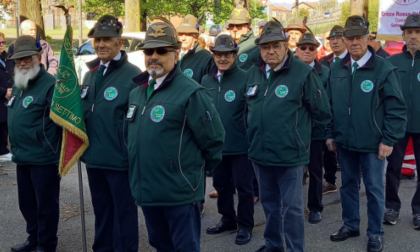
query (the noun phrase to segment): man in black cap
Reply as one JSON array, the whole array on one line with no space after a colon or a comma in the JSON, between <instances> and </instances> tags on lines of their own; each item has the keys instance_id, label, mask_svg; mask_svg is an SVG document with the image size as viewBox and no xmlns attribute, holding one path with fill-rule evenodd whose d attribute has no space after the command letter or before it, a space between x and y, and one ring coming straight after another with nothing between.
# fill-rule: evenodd
<instances>
[{"instance_id":1,"label":"man in black cap","mask_svg":"<svg viewBox=\"0 0 420 252\"><path fill-rule=\"evenodd\" d=\"M247 87L246 91L247 107L248 141L249 145L248 155L254 166L260 186L260 199L267 219L264 232L265 246L261 247L257 252L284 252L283 243L285 241L288 251L305 252L303 190L302 181L304 165L309 163L309 156L311 136L312 121L317 122L322 129L331 119L328 100L322 84L315 70L303 62L294 57L293 53L288 48L287 38L281 23L277 21L269 21L264 27L262 35L254 41L260 47L261 57L247 72Z\"/></svg>"},{"instance_id":2,"label":"man in black cap","mask_svg":"<svg viewBox=\"0 0 420 252\"><path fill-rule=\"evenodd\" d=\"M247 79L245 71L239 68L235 60L239 49L232 39L229 35L221 35L216 38L215 47L210 47L216 65L209 74L203 77L202 84L204 87L215 90L212 93L214 103L219 113L226 132L225 142L223 147L222 162L213 170L213 186L217 190L218 194L217 204L219 213L222 215L221 221L216 225L206 229L207 234L217 234L229 230L236 230L239 228L235 243L241 245L248 243L251 239L251 236L254 223L253 215L254 211L252 179L253 175L253 168L251 163L248 159L247 150L246 133L243 116L245 105L245 83ZM238 191L238 210L236 215L234 207L233 186Z\"/></svg>"},{"instance_id":3,"label":"man in black cap","mask_svg":"<svg viewBox=\"0 0 420 252\"><path fill-rule=\"evenodd\" d=\"M331 30L330 34L326 39L330 41L330 45L333 52L333 53L329 54L322 58L321 57L320 63L328 67L333 63L342 59L346 56L348 52L344 43L343 36L343 32L344 28L338 25L335 25ZM335 180L334 178L334 183L331 184L335 184ZM335 176L335 171L333 175Z\"/></svg>"},{"instance_id":4,"label":"man in black cap","mask_svg":"<svg viewBox=\"0 0 420 252\"><path fill-rule=\"evenodd\" d=\"M309 175L308 202L308 208L310 211L308 222L314 224L321 222L321 212L323 211L322 196L322 191L323 187L322 180L323 155L325 143L325 125L321 125L314 123L312 125L312 136L310 148L310 160L308 165ZM297 44L297 48L295 52L296 56L301 60L316 70L317 73L323 84L323 88L321 92L325 93L325 89L327 85L329 74L329 69L325 66L321 65L317 59L317 49L320 44L312 33L304 33ZM332 154L336 155L333 151ZM325 150L327 152L331 151Z\"/></svg>"},{"instance_id":5,"label":"man in black cap","mask_svg":"<svg viewBox=\"0 0 420 252\"><path fill-rule=\"evenodd\" d=\"M8 58L15 61L13 92L5 105L8 109L8 126L12 155L12 161L17 164L16 168L18 191L19 208L26 222L26 231L29 236L24 243L11 247L11 251L22 252L32 251L43 252L55 252L58 240L57 233L60 211L59 206L60 178L58 174L58 164L60 156L61 138L61 128L50 119L49 115L56 79L45 70L45 66L41 62L42 48L32 36L21 35L15 42L15 52Z\"/></svg>"},{"instance_id":6,"label":"man in black cap","mask_svg":"<svg viewBox=\"0 0 420 252\"><path fill-rule=\"evenodd\" d=\"M401 168L404 160L405 151L410 138L412 138L414 153L417 165L417 175L419 178L420 172L420 98L419 100L420 91L420 15L416 14L411 14L406 20L403 26L401 26L402 33L402 37L406 44L403 49L402 53L390 57L389 60L392 64L399 68L399 75L401 80L402 92L407 105L408 116L407 117L408 121L405 136L398 141L394 146L394 150L391 155L387 158L388 163L386 175L386 195L385 202L386 210L383 223L395 225L399 215L399 211L401 207L401 202L398 193L400 181ZM417 186L411 204L413 216L413 228L420 231L420 180L418 177Z\"/></svg>"},{"instance_id":7,"label":"man in black cap","mask_svg":"<svg viewBox=\"0 0 420 252\"><path fill-rule=\"evenodd\" d=\"M138 251L138 219L137 208L131 195L128 176L127 123L125 119L129 93L135 86L132 78L141 72L137 67L128 62L126 52L121 50L124 41L121 37L122 31L122 25L115 17L108 15L103 15L89 32L88 37L93 39L92 43L98 58L86 64L90 70L85 76L81 94L84 111L85 122L90 144L81 159L86 165L95 218L95 239L92 247L93 251Z\"/></svg>"},{"instance_id":8,"label":"man in black cap","mask_svg":"<svg viewBox=\"0 0 420 252\"><path fill-rule=\"evenodd\" d=\"M387 61L380 57L375 55L374 49L368 45L369 29L363 17L354 15L347 19L343 34L346 47L349 52L342 60L331 65L331 72L328 87L327 85L333 117L333 121L327 128L327 145L330 151L337 151L341 169L342 186L340 190L342 202L342 217L344 224L339 230L330 236L330 240L338 242L360 235L359 228L360 223L359 206L359 187L361 183L361 172L367 195L368 223L367 235L369 239L367 251L382 251L384 231L381 226L383 218L385 198L384 185L384 172L385 158L390 155L397 140L404 136L406 123L406 109L400 86L397 69Z\"/></svg>"},{"instance_id":9,"label":"man in black cap","mask_svg":"<svg viewBox=\"0 0 420 252\"><path fill-rule=\"evenodd\" d=\"M369 45L376 51L376 55L377 55L383 58L386 58L390 56L390 54L384 50L383 49L381 45L381 41L376 39L377 33L378 32L371 32L369 38Z\"/></svg>"}]
</instances>

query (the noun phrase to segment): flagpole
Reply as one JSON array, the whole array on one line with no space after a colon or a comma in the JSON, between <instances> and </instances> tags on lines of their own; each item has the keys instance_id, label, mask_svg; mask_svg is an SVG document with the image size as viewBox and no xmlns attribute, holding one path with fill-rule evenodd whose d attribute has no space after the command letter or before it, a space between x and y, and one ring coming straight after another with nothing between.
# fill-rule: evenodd
<instances>
[{"instance_id":1,"label":"flagpole","mask_svg":"<svg viewBox=\"0 0 420 252\"><path fill-rule=\"evenodd\" d=\"M79 160L77 161L78 173L79 188L80 206L81 217L82 231L82 238L83 252L87 252L86 230L85 225L85 219L84 204L83 187L82 172L81 165L81 161Z\"/></svg>"}]
</instances>

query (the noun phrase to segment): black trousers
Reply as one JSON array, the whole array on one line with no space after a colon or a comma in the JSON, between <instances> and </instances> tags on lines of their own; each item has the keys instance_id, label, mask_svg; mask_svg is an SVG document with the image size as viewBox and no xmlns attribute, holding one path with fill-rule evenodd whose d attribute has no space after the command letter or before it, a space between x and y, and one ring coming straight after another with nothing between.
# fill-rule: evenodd
<instances>
[{"instance_id":1,"label":"black trousers","mask_svg":"<svg viewBox=\"0 0 420 252\"><path fill-rule=\"evenodd\" d=\"M323 161L325 173L324 174L324 178L327 182L331 184L335 184L336 183L337 163L337 157L335 152L333 152L329 151L326 145L325 141L324 140L323 147L324 150L323 155Z\"/></svg>"},{"instance_id":2,"label":"black trousers","mask_svg":"<svg viewBox=\"0 0 420 252\"><path fill-rule=\"evenodd\" d=\"M308 165L309 176L308 199L308 207L310 211L323 212L322 195L322 172L323 174L322 166L323 152L325 141L323 140L312 140L310 148L310 161Z\"/></svg>"},{"instance_id":3,"label":"black trousers","mask_svg":"<svg viewBox=\"0 0 420 252\"><path fill-rule=\"evenodd\" d=\"M239 228L240 227L251 231L254 225L254 220L253 216L254 212L253 193L253 167L251 161L248 160L247 154L239 155L223 156L220 164L213 170L213 185L218 193L217 203L218 211L222 216L221 221L238 224ZM232 186L234 186L238 193L238 205L237 214L235 213L234 204L234 196Z\"/></svg>"},{"instance_id":4,"label":"black trousers","mask_svg":"<svg viewBox=\"0 0 420 252\"><path fill-rule=\"evenodd\" d=\"M36 244L47 252L56 251L58 239L57 234L59 219L59 205L60 179L58 172L58 165L17 165L17 169L18 197L20 210L26 222L26 231L29 235L28 239L31 243Z\"/></svg>"},{"instance_id":5,"label":"black trousers","mask_svg":"<svg viewBox=\"0 0 420 252\"><path fill-rule=\"evenodd\" d=\"M7 122L3 122L5 123L0 123L0 155L4 155L9 153L9 150L7 149L8 139L8 129ZM1 104L0 106L2 106Z\"/></svg>"},{"instance_id":6,"label":"black trousers","mask_svg":"<svg viewBox=\"0 0 420 252\"><path fill-rule=\"evenodd\" d=\"M417 168L417 174L419 177L420 171L420 134L416 134L406 133L404 137L400 139L394 146L393 151L387 159L388 163L386 174L386 188L385 205L387 209L393 209L399 211L401 207L401 202L398 193L400 182L401 169L403 163L406 150L410 137L412 137L414 150L414 154L416 162ZM420 213L420 180L418 177L417 181L417 185L415 193L413 197L411 205L413 213Z\"/></svg>"}]
</instances>

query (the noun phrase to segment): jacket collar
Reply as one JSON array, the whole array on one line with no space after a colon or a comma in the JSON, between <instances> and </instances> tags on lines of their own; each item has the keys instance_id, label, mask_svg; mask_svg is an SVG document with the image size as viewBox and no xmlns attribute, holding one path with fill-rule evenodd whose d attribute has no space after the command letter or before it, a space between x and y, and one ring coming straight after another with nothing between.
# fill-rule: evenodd
<instances>
[{"instance_id":1,"label":"jacket collar","mask_svg":"<svg viewBox=\"0 0 420 252\"><path fill-rule=\"evenodd\" d=\"M250 29L248 33L245 35L241 36L240 40L239 45L244 42L252 38L254 38L254 34L252 29Z\"/></svg>"},{"instance_id":2,"label":"jacket collar","mask_svg":"<svg viewBox=\"0 0 420 252\"><path fill-rule=\"evenodd\" d=\"M412 59L413 58L411 52L408 50L406 45L404 45L402 49L403 52L407 57L408 58ZM420 50L418 50L417 49L416 54L414 58L420 58Z\"/></svg>"},{"instance_id":3,"label":"jacket collar","mask_svg":"<svg viewBox=\"0 0 420 252\"><path fill-rule=\"evenodd\" d=\"M121 56L120 60L116 61L117 60L111 60L108 66L108 69L115 69L118 68L125 63L126 63L127 59L127 53L123 50L121 50ZM86 63L87 66L90 70L92 72L98 68L100 64L100 59L98 58ZM108 74L108 70L107 70L106 74Z\"/></svg>"},{"instance_id":4,"label":"jacket collar","mask_svg":"<svg viewBox=\"0 0 420 252\"><path fill-rule=\"evenodd\" d=\"M133 81L133 82L142 87L147 87L148 85L150 75L149 74L147 71L144 71L144 72L137 76L132 79ZM176 64L173 69L169 72L165 79L159 87L159 89L161 89L176 76L176 75L181 74L178 64Z\"/></svg>"},{"instance_id":5,"label":"jacket collar","mask_svg":"<svg viewBox=\"0 0 420 252\"><path fill-rule=\"evenodd\" d=\"M318 75L321 75L322 73L322 66L316 58L315 61L314 59L315 64L313 68L315 69Z\"/></svg>"},{"instance_id":6,"label":"jacket collar","mask_svg":"<svg viewBox=\"0 0 420 252\"><path fill-rule=\"evenodd\" d=\"M279 72L288 69L290 65L292 60L294 60L291 58L295 58L295 57L292 51L289 49L287 54L288 56L288 57L285 62L283 66L277 71ZM254 64L259 68L264 71L266 63L263 60L261 56Z\"/></svg>"},{"instance_id":7,"label":"jacket collar","mask_svg":"<svg viewBox=\"0 0 420 252\"><path fill-rule=\"evenodd\" d=\"M0 55L0 59L4 62L6 62L7 57L8 55L6 51L7 50L3 51Z\"/></svg>"},{"instance_id":8,"label":"jacket collar","mask_svg":"<svg viewBox=\"0 0 420 252\"><path fill-rule=\"evenodd\" d=\"M200 51L201 47L199 47L199 45L198 40L193 47L187 51L187 52L184 56L183 58L189 57L190 55L194 55L196 52L197 50L197 52Z\"/></svg>"},{"instance_id":9,"label":"jacket collar","mask_svg":"<svg viewBox=\"0 0 420 252\"><path fill-rule=\"evenodd\" d=\"M328 61L332 61L334 57L334 53L331 53L329 54L325 56L324 55L324 59Z\"/></svg>"},{"instance_id":10,"label":"jacket collar","mask_svg":"<svg viewBox=\"0 0 420 252\"><path fill-rule=\"evenodd\" d=\"M375 65L375 57L376 53L374 49L370 46L368 44L368 49L372 54L372 55L366 63L366 64L360 67L361 68L373 68ZM348 54L342 59L340 63L342 67L347 67L352 64L351 63L350 53L346 53ZM351 69L351 66L350 67Z\"/></svg>"},{"instance_id":11,"label":"jacket collar","mask_svg":"<svg viewBox=\"0 0 420 252\"><path fill-rule=\"evenodd\" d=\"M228 76L233 74L238 71L239 68L236 62L236 60L231 67L231 68L224 72L223 76ZM217 65L215 64L214 66L208 74L208 76L213 76L217 77L218 71Z\"/></svg>"}]
</instances>

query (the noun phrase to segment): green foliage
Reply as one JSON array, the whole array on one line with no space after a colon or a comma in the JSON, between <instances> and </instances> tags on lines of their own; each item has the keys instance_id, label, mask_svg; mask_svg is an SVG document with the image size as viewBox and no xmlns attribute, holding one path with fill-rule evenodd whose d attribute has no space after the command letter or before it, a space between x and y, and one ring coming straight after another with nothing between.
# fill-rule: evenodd
<instances>
[{"instance_id":1,"label":"green foliage","mask_svg":"<svg viewBox=\"0 0 420 252\"><path fill-rule=\"evenodd\" d=\"M341 24L339 25L344 26L347 19L350 15L350 1L347 0L347 1L342 2L341 9Z\"/></svg>"},{"instance_id":2,"label":"green foliage","mask_svg":"<svg viewBox=\"0 0 420 252\"><path fill-rule=\"evenodd\" d=\"M86 0L85 4L83 5L82 10L87 13L96 13L96 18L97 18L103 15L108 14L115 16L119 18L124 18L125 16L125 1L123 0ZM77 6L77 2L76 5L74 6Z\"/></svg>"},{"instance_id":3,"label":"green foliage","mask_svg":"<svg viewBox=\"0 0 420 252\"><path fill-rule=\"evenodd\" d=\"M262 2L256 1L252 1L250 4L250 15L251 19L255 19L256 18L261 19L265 19L267 18L267 14L265 13L263 13L264 7L261 3Z\"/></svg>"},{"instance_id":4,"label":"green foliage","mask_svg":"<svg viewBox=\"0 0 420 252\"><path fill-rule=\"evenodd\" d=\"M379 6L379 0L369 0L368 19L369 25L370 23L369 30L372 31L377 31L378 27ZM341 25L344 26L347 19L350 15L351 11L350 10L350 1L346 0L348 1L342 2L342 7L341 11L342 11L341 21Z\"/></svg>"},{"instance_id":5,"label":"green foliage","mask_svg":"<svg viewBox=\"0 0 420 252\"><path fill-rule=\"evenodd\" d=\"M306 16L307 17L309 18L310 13L308 9L304 8L300 8L302 9L299 9L299 15L298 13L299 18L303 20Z\"/></svg>"}]
</instances>

